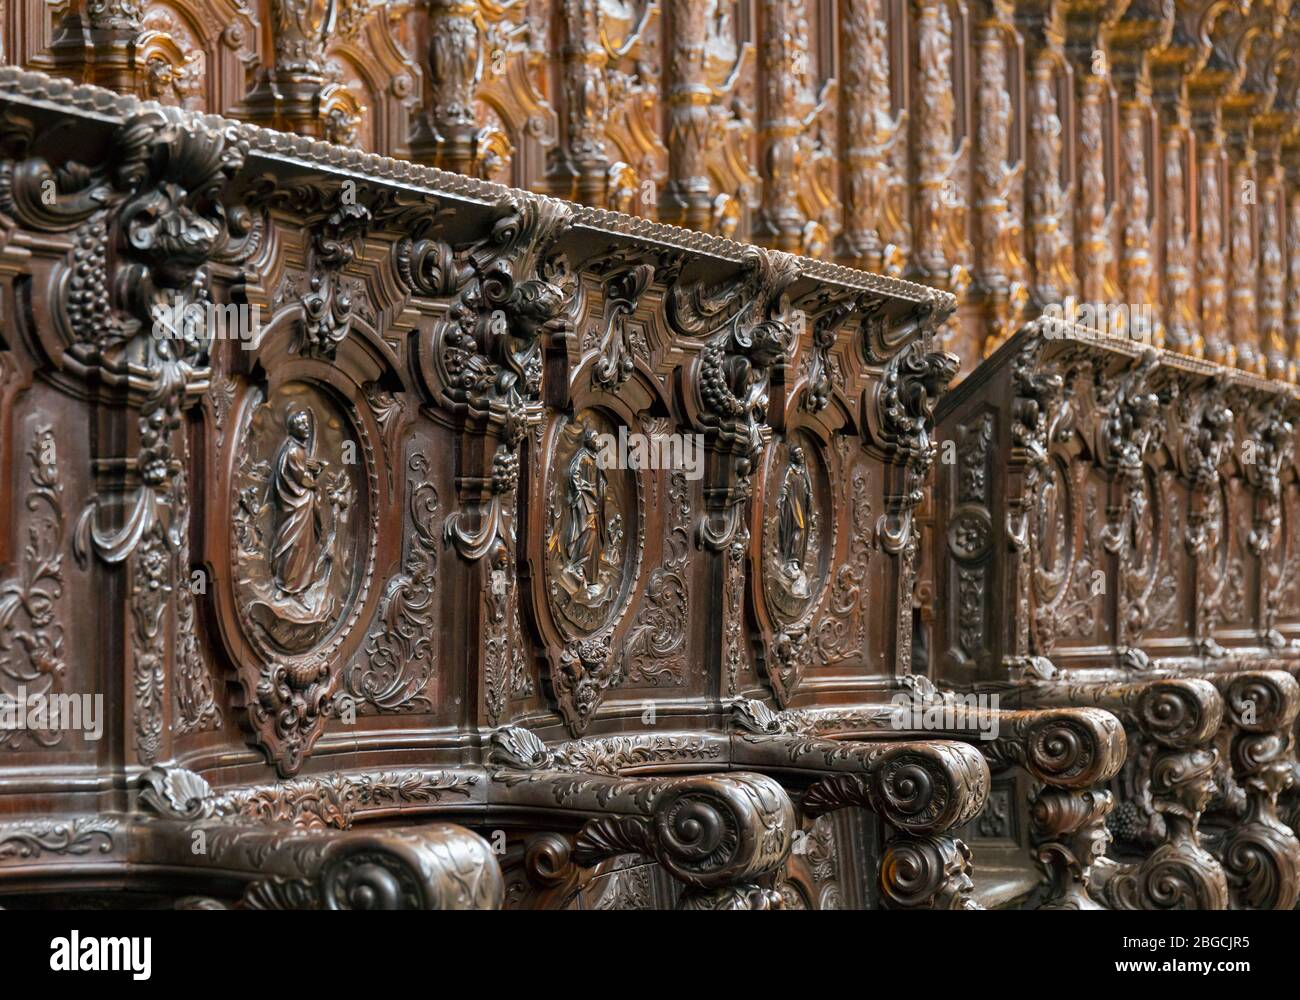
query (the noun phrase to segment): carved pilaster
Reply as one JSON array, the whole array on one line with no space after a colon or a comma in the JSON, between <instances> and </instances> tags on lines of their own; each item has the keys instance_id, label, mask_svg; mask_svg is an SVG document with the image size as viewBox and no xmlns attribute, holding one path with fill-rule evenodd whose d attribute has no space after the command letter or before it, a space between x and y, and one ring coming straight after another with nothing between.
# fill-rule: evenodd
<instances>
[{"instance_id":1,"label":"carved pilaster","mask_svg":"<svg viewBox=\"0 0 1300 1000\"><path fill-rule=\"evenodd\" d=\"M36 232L71 233L75 237L64 275L55 279L81 291L57 302L46 335L78 370L95 376L124 406L108 423L117 429L97 439L107 453L95 455L96 484L73 532L73 553L83 569L94 555L107 566L123 565L130 619L133 752L139 763L150 764L160 755L167 723L166 673L177 651L169 643L171 620L169 596L179 584L181 545L177 533L188 521L188 499L178 442L183 413L207 388L209 378L207 312L207 264L233 241L223 200L227 183L243 162L244 150L229 134L170 109L139 111L112 131L107 163L66 164L57 169L28 151L36 136L29 121L15 121L11 143L17 155L3 164L5 214Z\"/></svg>"},{"instance_id":2,"label":"carved pilaster","mask_svg":"<svg viewBox=\"0 0 1300 1000\"><path fill-rule=\"evenodd\" d=\"M910 672L912 645L912 597L920 540L913 516L922 499L938 448L934 426L934 406L957 372L959 361L954 354L927 350L924 338L912 340L889 360L882 379L871 391L866 403L869 446L881 450L888 464L885 479L885 509L877 524L876 535L886 552L897 559L893 598L895 611L895 671L900 674Z\"/></svg>"},{"instance_id":3,"label":"carved pilaster","mask_svg":"<svg viewBox=\"0 0 1300 1000\"><path fill-rule=\"evenodd\" d=\"M726 550L743 526L746 504L752 493L752 473L756 467L769 420L769 405L783 415L785 397L771 398L773 391L784 394L784 367L796 341L787 289L799 276L799 264L781 252L747 248L741 274L721 286L699 281L671 286L667 305L670 322L685 336L706 338L702 349L685 374L693 421L706 436L705 511L697 530L697 543L715 552Z\"/></svg>"}]
</instances>

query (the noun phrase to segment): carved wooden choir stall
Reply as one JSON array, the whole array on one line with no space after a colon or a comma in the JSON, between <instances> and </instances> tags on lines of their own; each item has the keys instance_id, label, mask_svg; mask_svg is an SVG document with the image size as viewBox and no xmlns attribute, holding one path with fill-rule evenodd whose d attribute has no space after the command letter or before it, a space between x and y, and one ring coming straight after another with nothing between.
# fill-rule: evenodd
<instances>
[{"instance_id":1,"label":"carved wooden choir stall","mask_svg":"<svg viewBox=\"0 0 1300 1000\"><path fill-rule=\"evenodd\" d=\"M410 0L10 0L0 7L0 795L0 907L115 905L151 908L1291 908L1300 900L1296 726L1300 702L1300 391L1300 7L1210 0Z\"/></svg>"},{"instance_id":2,"label":"carved wooden choir stall","mask_svg":"<svg viewBox=\"0 0 1300 1000\"><path fill-rule=\"evenodd\" d=\"M954 444L954 462L939 467L934 497L930 611L933 619L932 671L947 686L992 691L1023 706L1095 705L1123 719L1130 753L1111 795L1082 791L1071 800L1040 797L1031 808L1077 845L1055 856L1074 884L1116 908L1294 908L1300 888L1300 852L1291 787L1297 770L1293 733L1300 702L1300 481L1296 449L1297 388L1044 319L1020 332L939 404L939 435ZM1094 858L1087 845L1103 846L1107 826L1118 840L1110 858ZM979 831L972 843L1008 835L1006 825Z\"/></svg>"}]
</instances>

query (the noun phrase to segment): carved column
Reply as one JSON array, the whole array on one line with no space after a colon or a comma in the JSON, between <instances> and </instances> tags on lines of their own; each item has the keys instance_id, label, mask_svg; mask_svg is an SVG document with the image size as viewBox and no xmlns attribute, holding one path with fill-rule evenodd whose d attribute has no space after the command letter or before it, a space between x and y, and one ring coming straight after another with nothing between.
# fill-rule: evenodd
<instances>
[{"instance_id":1,"label":"carved column","mask_svg":"<svg viewBox=\"0 0 1300 1000\"><path fill-rule=\"evenodd\" d=\"M890 87L889 46L881 0L846 0L841 8L843 153L842 160L844 219L840 253L856 265L876 273L900 274L907 263L910 244L910 230L906 191L908 175L906 113L893 114Z\"/></svg>"},{"instance_id":2,"label":"carved column","mask_svg":"<svg viewBox=\"0 0 1300 1000\"><path fill-rule=\"evenodd\" d=\"M141 35L145 4L142 0L91 0L85 4L75 3L68 5L68 15L59 26L50 48L50 54L57 71L83 82L91 83L122 93L132 93L138 90L145 74L136 57L136 41ZM31 30L39 32L42 28L32 24Z\"/></svg>"},{"instance_id":3,"label":"carved column","mask_svg":"<svg viewBox=\"0 0 1300 1000\"><path fill-rule=\"evenodd\" d=\"M1166 346L1183 354L1203 356L1205 347L1198 328L1198 305L1193 284L1195 263L1195 233L1190 231L1199 204L1197 191L1189 186L1188 178L1196 176L1193 147L1195 136L1190 126L1189 76L1203 67L1213 50L1208 34L1213 15L1210 0L1186 0L1175 5L1176 27L1168 43L1152 53L1152 76L1159 116L1163 178L1163 210L1160 220L1163 233L1163 302L1166 330Z\"/></svg>"},{"instance_id":4,"label":"carved column","mask_svg":"<svg viewBox=\"0 0 1300 1000\"><path fill-rule=\"evenodd\" d=\"M1295 382L1300 376L1300 178L1295 170L1288 166L1285 190L1286 206L1285 226L1286 230L1287 292L1285 332L1289 362L1288 378Z\"/></svg>"},{"instance_id":5,"label":"carved column","mask_svg":"<svg viewBox=\"0 0 1300 1000\"><path fill-rule=\"evenodd\" d=\"M1140 101L1135 100L1122 105L1121 147L1122 155L1120 186L1124 193L1123 243L1120 258L1120 266L1130 318L1130 336L1160 344L1160 337L1152 335L1154 323L1150 320L1139 322L1140 310L1155 310L1155 270L1151 244L1150 219L1150 191L1147 174L1147 159L1145 155L1150 118L1149 106Z\"/></svg>"},{"instance_id":6,"label":"carved column","mask_svg":"<svg viewBox=\"0 0 1300 1000\"><path fill-rule=\"evenodd\" d=\"M432 98L427 114L433 142L433 149L414 151L446 169L460 173L470 173L474 164L477 123L475 90L478 80L478 65L481 58L479 32L475 22L478 6L477 0L428 0L428 69Z\"/></svg>"},{"instance_id":7,"label":"carved column","mask_svg":"<svg viewBox=\"0 0 1300 1000\"><path fill-rule=\"evenodd\" d=\"M1077 184L1066 190L1061 179L1066 131L1058 98L1058 83L1068 67L1064 56L1064 7L1051 3L1041 12L1035 8L1021 16L1029 19L1030 31L1026 41L1029 57L1026 85L1028 93L1028 167L1026 199L1030 257L1033 265L1032 296L1037 307L1060 302L1077 291L1072 240L1073 225L1069 214Z\"/></svg>"},{"instance_id":8,"label":"carved column","mask_svg":"<svg viewBox=\"0 0 1300 1000\"><path fill-rule=\"evenodd\" d=\"M571 162L570 166L577 179L577 199L585 204L601 206L605 203L608 161L605 138L606 122L610 107L606 76L607 57L601 41L602 27L599 0L565 0L563 7L564 44L562 48L567 136L567 154Z\"/></svg>"},{"instance_id":9,"label":"carved column","mask_svg":"<svg viewBox=\"0 0 1300 1000\"><path fill-rule=\"evenodd\" d=\"M669 0L671 30L668 40L667 80L669 177L660 211L661 218L695 230L707 231L711 225L712 189L707 167L713 93L707 76L708 6L692 0Z\"/></svg>"},{"instance_id":10,"label":"carved column","mask_svg":"<svg viewBox=\"0 0 1300 1000\"><path fill-rule=\"evenodd\" d=\"M1162 125L1164 177L1164 280L1165 344L1169 349L1195 356L1203 354L1201 339L1197 330L1192 281L1192 255L1187 228L1187 208L1184 164L1189 144L1187 130L1180 121Z\"/></svg>"},{"instance_id":11,"label":"carved column","mask_svg":"<svg viewBox=\"0 0 1300 1000\"><path fill-rule=\"evenodd\" d=\"M1243 70L1232 60L1235 47L1232 39L1238 14L1232 7L1209 6L1191 34L1204 39L1204 59L1187 77L1188 102L1197 145L1198 243L1197 273L1199 319L1205 357L1212 362L1229 365L1234 355L1230 337L1228 305L1228 217L1233 205L1232 180L1228 167L1222 111L1241 86Z\"/></svg>"},{"instance_id":12,"label":"carved column","mask_svg":"<svg viewBox=\"0 0 1300 1000\"><path fill-rule=\"evenodd\" d=\"M273 61L264 70L246 102L249 117L258 123L291 132L348 144L355 137L355 125L364 110L346 88L331 82L327 48L344 28L354 32L361 24L351 11L341 0L272 0L270 7L270 36L273 48Z\"/></svg>"},{"instance_id":13,"label":"carved column","mask_svg":"<svg viewBox=\"0 0 1300 1000\"><path fill-rule=\"evenodd\" d=\"M1200 135L1198 163L1199 190L1198 279L1200 291L1200 325L1205 357L1215 363L1225 363L1230 359L1231 349L1227 326L1227 288L1223 225L1224 203L1222 193L1223 154L1217 126Z\"/></svg>"},{"instance_id":14,"label":"carved column","mask_svg":"<svg viewBox=\"0 0 1300 1000\"><path fill-rule=\"evenodd\" d=\"M978 237L974 276L984 295L985 331L981 352L987 357L1019 327L1028 298L1022 240L1023 159L1011 162L1013 117L1008 81L1009 53L1016 53L1014 30L1009 23L1010 10L994 5L978 22L975 41L978 84L974 100L977 124L974 160L976 230ZM1050 129L1051 125L1035 118L1031 128ZM1035 90L1034 99L1043 97Z\"/></svg>"},{"instance_id":15,"label":"carved column","mask_svg":"<svg viewBox=\"0 0 1300 1000\"><path fill-rule=\"evenodd\" d=\"M1080 297L1084 303L1105 303L1117 301L1120 296L1117 280L1114 228L1108 192L1108 153L1111 148L1108 112L1112 104L1109 56L1101 36L1102 28L1114 15L1110 4L1099 7L1088 5L1080 12L1071 11L1071 25L1067 50L1074 66L1076 85L1078 162L1078 192L1075 202L1075 230Z\"/></svg>"},{"instance_id":16,"label":"carved column","mask_svg":"<svg viewBox=\"0 0 1300 1000\"><path fill-rule=\"evenodd\" d=\"M1230 184L1228 193L1229 245L1229 321L1230 343L1225 362L1253 372L1261 371L1264 359L1260 349L1257 313L1257 260L1253 221L1257 192L1254 149L1242 138L1230 144Z\"/></svg>"},{"instance_id":17,"label":"carved column","mask_svg":"<svg viewBox=\"0 0 1300 1000\"><path fill-rule=\"evenodd\" d=\"M1272 378L1287 379L1292 371L1285 329L1285 295L1286 273L1283 253L1287 212L1281 165L1278 161L1277 138L1274 134L1270 141L1262 144L1266 152L1261 164L1259 228L1259 335L1263 347L1262 371Z\"/></svg>"},{"instance_id":18,"label":"carved column","mask_svg":"<svg viewBox=\"0 0 1300 1000\"><path fill-rule=\"evenodd\" d=\"M798 199L802 168L801 137L804 127L800 106L810 72L810 58L807 20L802 7L803 0L763 0L761 7L763 19L763 115L760 138L764 168L761 219L761 231L777 249L795 253L801 249L806 218Z\"/></svg>"},{"instance_id":19,"label":"carved column","mask_svg":"<svg viewBox=\"0 0 1300 1000\"><path fill-rule=\"evenodd\" d=\"M913 117L915 218L913 266L923 281L961 298L969 285L971 254L966 232L967 199L965 161L969 153L965 142L957 146L957 104L953 69L953 24L948 0L913 0L916 41L917 86ZM949 340L953 331L946 330L943 337Z\"/></svg>"}]
</instances>

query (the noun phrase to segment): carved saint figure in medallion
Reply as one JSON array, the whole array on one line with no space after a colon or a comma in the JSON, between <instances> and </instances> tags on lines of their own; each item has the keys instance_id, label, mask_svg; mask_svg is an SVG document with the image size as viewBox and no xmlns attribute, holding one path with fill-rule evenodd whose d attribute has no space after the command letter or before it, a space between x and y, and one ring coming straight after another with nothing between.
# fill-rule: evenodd
<instances>
[{"instance_id":1,"label":"carved saint figure in medallion","mask_svg":"<svg viewBox=\"0 0 1300 1000\"><path fill-rule=\"evenodd\" d=\"M784 627L803 622L813 607L824 583L833 544L825 535L827 528L833 529L833 519L828 505L829 485L826 469L810 436L799 432L785 445L777 444L766 462L767 501L762 528L762 572L758 575L770 613Z\"/></svg>"},{"instance_id":2,"label":"carved saint figure in medallion","mask_svg":"<svg viewBox=\"0 0 1300 1000\"><path fill-rule=\"evenodd\" d=\"M598 412L589 410L557 429L553 439L546 535L547 586L554 611L572 637L591 634L603 627L619 606L626 581L628 556L626 533L635 516L635 492L626 472L618 468L609 424Z\"/></svg>"},{"instance_id":3,"label":"carved saint figure in medallion","mask_svg":"<svg viewBox=\"0 0 1300 1000\"><path fill-rule=\"evenodd\" d=\"M358 485L359 447L341 414L323 394L300 383L290 383L252 411L236 481L234 519L236 583L249 626L275 652L300 652L319 644L341 620L355 584L355 532L348 526L354 518Z\"/></svg>"},{"instance_id":4,"label":"carved saint figure in medallion","mask_svg":"<svg viewBox=\"0 0 1300 1000\"><path fill-rule=\"evenodd\" d=\"M322 550L318 543L321 525L321 516L317 502L317 479L326 466L314 458L314 422L310 410L297 408L290 411L286 420L288 436L281 448L276 462L274 486L278 523L272 556L276 585L287 594L299 594L310 588L319 560L328 557L328 549Z\"/></svg>"},{"instance_id":5,"label":"carved saint figure in medallion","mask_svg":"<svg viewBox=\"0 0 1300 1000\"><path fill-rule=\"evenodd\" d=\"M581 444L568 464L562 535L565 561L564 581L569 594L588 603L599 600L606 588L607 580L602 583L602 562L608 559L611 526L607 520L607 479L598 457L596 431L586 427L582 433Z\"/></svg>"},{"instance_id":6,"label":"carved saint figure in medallion","mask_svg":"<svg viewBox=\"0 0 1300 1000\"><path fill-rule=\"evenodd\" d=\"M789 455L790 463L785 473L778 501L778 547L781 559L780 570L785 585L793 597L804 598L810 596L810 587L804 565L808 553L812 492L812 486L803 450L797 445L791 447Z\"/></svg>"}]
</instances>

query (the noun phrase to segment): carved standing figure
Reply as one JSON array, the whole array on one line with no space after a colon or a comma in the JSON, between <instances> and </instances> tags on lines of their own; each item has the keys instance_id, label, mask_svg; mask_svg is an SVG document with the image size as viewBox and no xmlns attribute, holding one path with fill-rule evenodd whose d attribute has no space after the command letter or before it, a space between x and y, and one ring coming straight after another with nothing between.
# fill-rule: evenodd
<instances>
[{"instance_id":1,"label":"carved standing figure","mask_svg":"<svg viewBox=\"0 0 1300 1000\"><path fill-rule=\"evenodd\" d=\"M794 596L807 597L809 590L804 566L809 542L809 523L812 495L811 483L802 447L792 446L789 453L790 462L783 479L779 500L778 541L782 570L789 581L789 590Z\"/></svg>"},{"instance_id":2,"label":"carved standing figure","mask_svg":"<svg viewBox=\"0 0 1300 1000\"><path fill-rule=\"evenodd\" d=\"M594 430L588 428L583 431L582 442L569 464L563 529L563 540L566 571L574 585L593 596L600 590L600 563L608 542L605 520L606 476L597 459L598 436Z\"/></svg>"},{"instance_id":3,"label":"carved standing figure","mask_svg":"<svg viewBox=\"0 0 1300 1000\"><path fill-rule=\"evenodd\" d=\"M313 581L321 524L316 492L317 478L325 466L313 458L315 449L313 416L310 410L297 408L289 411L286 417L286 427L289 436L281 447L276 460L274 478L277 525L272 555L272 564L277 586L287 594L299 594L307 590Z\"/></svg>"}]
</instances>

